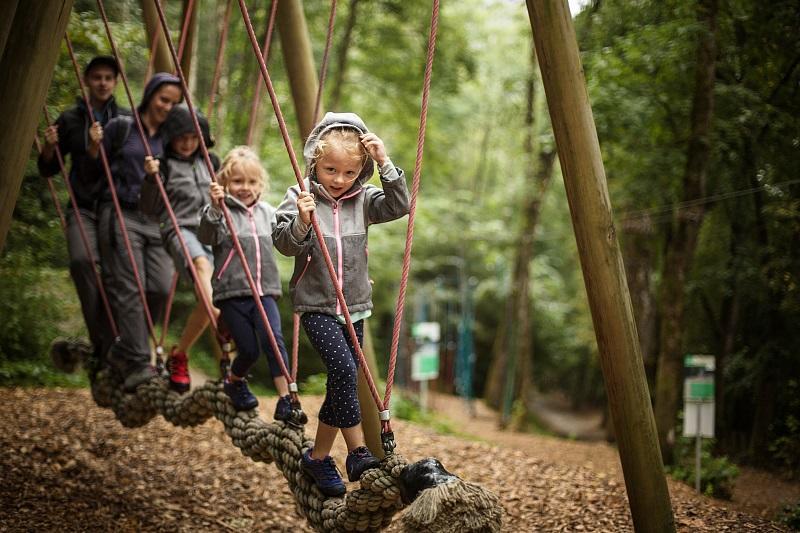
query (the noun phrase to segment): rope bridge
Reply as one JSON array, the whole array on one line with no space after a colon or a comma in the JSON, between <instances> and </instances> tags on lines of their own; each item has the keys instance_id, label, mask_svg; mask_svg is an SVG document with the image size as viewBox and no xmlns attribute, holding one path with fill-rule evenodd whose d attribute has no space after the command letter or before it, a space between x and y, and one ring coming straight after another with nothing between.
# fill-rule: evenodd
<instances>
[{"instance_id":1,"label":"rope bridge","mask_svg":"<svg viewBox=\"0 0 800 533\"><path fill-rule=\"evenodd\" d=\"M479 532L500 532L502 513L497 496L476 484L465 481L447 472L438 460L429 458L410 464L401 454L391 453L382 460L379 468L367 470L360 479L360 487L342 497L326 497L300 469L302 454L314 444L306 437L303 424L296 422L304 416L300 410L288 421L264 422L255 410L237 412L223 390L221 381L209 381L183 395L170 390L166 378L156 378L139 386L133 394L123 392L121 380L109 369L104 367L95 374L90 373L92 397L99 406L111 409L122 425L130 428L143 426L158 415L177 427L198 426L213 417L220 421L232 442L246 456L257 462L274 463L286 479L295 498L297 511L318 532L376 531L388 527L399 510L406 508L399 521L404 531ZM65 370L75 370L78 361L87 355L87 347L76 341L61 341L53 344L51 354L57 366Z\"/></svg>"}]
</instances>

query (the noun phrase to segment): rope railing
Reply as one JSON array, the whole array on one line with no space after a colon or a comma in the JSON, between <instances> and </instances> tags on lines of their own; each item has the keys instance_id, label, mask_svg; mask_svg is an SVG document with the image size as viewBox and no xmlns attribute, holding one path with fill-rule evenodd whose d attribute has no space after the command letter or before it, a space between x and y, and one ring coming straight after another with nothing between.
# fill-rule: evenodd
<instances>
[{"instance_id":1,"label":"rope railing","mask_svg":"<svg viewBox=\"0 0 800 533\"><path fill-rule=\"evenodd\" d=\"M187 245L181 231L176 217L173 211L160 174L157 174L154 180L158 188L164 206L177 237L190 274L193 281L196 295L203 306L209 318L211 326L219 339L217 320L209 299L202 287L202 283L193 262ZM102 0L98 0L97 4L104 24L108 40L115 58L120 68L120 76L128 99L131 106L134 122L147 157L154 157L140 116L136 108L135 102L130 88L123 63L111 31ZM156 8L161 9L159 2L155 2ZM171 290L170 297L175 293ZM165 35L169 35L165 28Z\"/></svg>"},{"instance_id":2,"label":"rope railing","mask_svg":"<svg viewBox=\"0 0 800 533\"><path fill-rule=\"evenodd\" d=\"M148 306L147 299L137 264L134 256L122 210L111 171L107 155L102 142L99 147L99 153L103 169L111 196L127 255L131 265L133 275L145 317L149 335L156 348L160 346L156 337L153 319ZM65 33L65 39L70 57L80 89L81 96L86 106L88 119L90 124L94 124L94 114L75 55L69 35Z\"/></svg>"},{"instance_id":3,"label":"rope railing","mask_svg":"<svg viewBox=\"0 0 800 533\"><path fill-rule=\"evenodd\" d=\"M265 311L259 297L259 291L255 283L229 211L223 201L219 206L229 230L235 248L242 265L249 287L268 337L275 358L283 375L287 380L293 406L296 411L300 412L300 404L297 392L297 387L282 358L277 342ZM181 83L185 99L194 125L195 131L199 138L200 146L206 166L213 181L217 181L216 175L195 110L191 95L181 67L178 63L176 73ZM168 26L163 9L160 4L156 3L157 12L164 32L167 37L166 41L173 59L177 59L177 54L172 40L169 36ZM104 9L101 10L101 15L107 25ZM99 6L102 6L102 0L97 0ZM304 418L305 414L299 413L298 416Z\"/></svg>"}]
</instances>

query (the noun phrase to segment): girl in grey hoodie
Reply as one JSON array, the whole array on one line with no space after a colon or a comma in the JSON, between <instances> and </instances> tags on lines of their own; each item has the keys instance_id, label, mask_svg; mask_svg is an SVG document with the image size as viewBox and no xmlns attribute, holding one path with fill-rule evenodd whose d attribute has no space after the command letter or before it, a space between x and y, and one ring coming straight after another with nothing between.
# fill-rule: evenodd
<instances>
[{"instance_id":1,"label":"girl in grey hoodie","mask_svg":"<svg viewBox=\"0 0 800 533\"><path fill-rule=\"evenodd\" d=\"M276 300L281 296L281 283L273 251L272 234L275 209L259 199L267 181L267 175L255 153L245 145L233 148L224 159L216 182L210 184L211 204L203 208L198 235L199 241L212 246L214 255L214 271L212 279L213 303L220 309L222 322L226 325L236 343L237 353L224 384L224 391L230 398L236 410L249 410L258 406L258 400L249 389L245 378L262 351L266 353L274 383L280 396L273 417L278 420L287 420L292 413L287 380L282 374L250 287L242 263L235 250L230 229L226 225L219 206L223 201L227 207L257 289L260 301L266 313L284 364L288 367L288 359L282 335L281 324Z\"/></svg>"},{"instance_id":2,"label":"girl in grey hoodie","mask_svg":"<svg viewBox=\"0 0 800 533\"><path fill-rule=\"evenodd\" d=\"M302 467L325 495L338 496L347 491L329 453L340 430L348 448L346 467L349 481L357 481L363 472L378 465L378 461L364 445L356 386L358 360L328 271L322 256L318 236L311 231L311 214L315 213L336 270L360 344L363 336L363 320L372 314L371 287L367 266L367 231L369 225L394 220L408 214L409 196L402 170L393 165L380 138L370 131L357 115L350 113L327 113L308 138L303 152L310 173L305 181L306 191L301 192L298 186L290 187L276 214L277 222L273 235L276 248L285 255L296 257L294 274L290 286L295 311L302 314L302 324L312 344L322 358L328 371L325 399L319 413L319 423L314 446L303 455ZM373 160L378 165L382 188L366 184L374 172Z\"/></svg>"}]
</instances>

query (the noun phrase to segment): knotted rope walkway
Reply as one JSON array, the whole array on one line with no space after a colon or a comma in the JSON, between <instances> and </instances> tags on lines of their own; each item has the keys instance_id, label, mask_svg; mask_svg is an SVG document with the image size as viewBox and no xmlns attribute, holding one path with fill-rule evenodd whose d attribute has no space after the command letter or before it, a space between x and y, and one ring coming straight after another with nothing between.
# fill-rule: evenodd
<instances>
[{"instance_id":1,"label":"knotted rope walkway","mask_svg":"<svg viewBox=\"0 0 800 533\"><path fill-rule=\"evenodd\" d=\"M404 474L408 475L409 463L400 454L389 454L381 463L379 468L368 470L361 477L359 489L349 492L343 497L325 497L300 469L302 453L314 444L306 438L303 426L277 421L269 423L259 418L257 410L236 412L218 381L210 381L184 395L180 395L170 390L165 379L156 378L138 387L134 394L122 393L121 382L107 369L102 369L92 382L92 396L99 406L112 409L120 422L127 427L141 427L159 414L172 424L182 427L197 426L212 417L222 421L226 433L243 454L255 461L275 464L287 480L296 500L296 509L315 530L322 532L377 531L389 525L395 514L405 506L401 494ZM422 491L402 516L401 523L405 531L449 531L455 532L500 531L501 511L497 496L475 484L464 481L454 476L448 476L447 481Z\"/></svg>"}]
</instances>

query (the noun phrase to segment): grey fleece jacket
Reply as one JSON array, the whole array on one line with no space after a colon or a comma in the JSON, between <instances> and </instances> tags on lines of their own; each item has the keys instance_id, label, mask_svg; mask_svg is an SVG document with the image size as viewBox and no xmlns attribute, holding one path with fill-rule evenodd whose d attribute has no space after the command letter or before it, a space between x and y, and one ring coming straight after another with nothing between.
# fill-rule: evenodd
<instances>
[{"instance_id":1,"label":"grey fleece jacket","mask_svg":"<svg viewBox=\"0 0 800 533\"><path fill-rule=\"evenodd\" d=\"M258 202L248 207L235 198L228 195L225 200L237 235L246 257L250 271L261 296L271 296L278 298L281 294L281 284L277 265L273 252L272 233L275 222L275 209L266 202ZM202 208L198 236L200 241L213 247L215 269L212 277L213 303L218 306L222 300L252 295L241 261L236 252L229 230L221 213L209 204Z\"/></svg>"},{"instance_id":2,"label":"grey fleece jacket","mask_svg":"<svg viewBox=\"0 0 800 533\"><path fill-rule=\"evenodd\" d=\"M309 136L304 149L307 168L311 169L311 175L305 179L306 189L315 195L317 207L315 212L347 303L349 312L353 313L372 309L371 286L368 274L368 227L372 224L391 221L406 215L409 210L409 195L403 172L388 161L380 170L381 188L366 184L373 174L374 168L372 160L368 160L352 188L338 199L333 199L316 179L313 156L316 145L323 134L333 128L352 128L361 133L368 133L367 127L357 115L350 113L327 113ZM272 235L276 248L284 255L296 257L290 290L295 311L341 315L342 311L337 301L335 290L322 254L318 240L310 226L303 223L298 216L297 201L300 191L299 186L292 186L288 190L276 213L276 225Z\"/></svg>"},{"instance_id":3,"label":"grey fleece jacket","mask_svg":"<svg viewBox=\"0 0 800 533\"><path fill-rule=\"evenodd\" d=\"M210 203L209 189L211 178L207 168L201 157L194 157L190 161L175 156L161 157L161 173L165 189L179 226L196 231L200 223L200 211L203 206ZM146 214L158 218L163 242L168 242L175 232L161 198L154 176L146 175L143 182L139 202L139 209Z\"/></svg>"}]
</instances>

